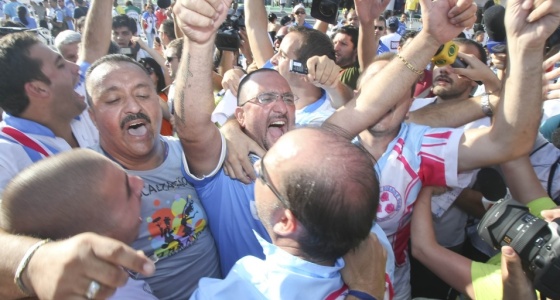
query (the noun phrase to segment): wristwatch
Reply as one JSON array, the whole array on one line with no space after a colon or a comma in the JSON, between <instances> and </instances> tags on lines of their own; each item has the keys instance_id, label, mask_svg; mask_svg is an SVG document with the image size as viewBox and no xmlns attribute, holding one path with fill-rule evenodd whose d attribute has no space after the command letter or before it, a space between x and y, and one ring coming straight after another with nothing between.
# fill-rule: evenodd
<instances>
[{"instance_id":1,"label":"wristwatch","mask_svg":"<svg viewBox=\"0 0 560 300\"><path fill-rule=\"evenodd\" d=\"M489 101L489 93L485 93L482 95L481 102L481 108L483 112L486 116L491 117L493 116L493 111Z\"/></svg>"}]
</instances>

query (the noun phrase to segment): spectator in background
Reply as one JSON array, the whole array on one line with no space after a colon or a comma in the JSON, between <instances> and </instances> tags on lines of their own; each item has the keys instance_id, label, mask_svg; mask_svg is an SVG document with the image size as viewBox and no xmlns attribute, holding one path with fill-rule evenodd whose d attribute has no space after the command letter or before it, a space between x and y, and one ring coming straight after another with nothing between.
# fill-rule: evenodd
<instances>
[{"instance_id":1,"label":"spectator in background","mask_svg":"<svg viewBox=\"0 0 560 300\"><path fill-rule=\"evenodd\" d=\"M352 8L346 11L345 18L346 24L344 25L350 25L356 28L359 28L360 24L357 13L356 13L355 9Z\"/></svg>"},{"instance_id":2,"label":"spectator in background","mask_svg":"<svg viewBox=\"0 0 560 300\"><path fill-rule=\"evenodd\" d=\"M271 40L275 41L275 37L278 30L280 29L281 25L276 22L277 20L277 15L273 13L269 13L271 14L268 14L268 32L270 36Z\"/></svg>"},{"instance_id":3,"label":"spectator in background","mask_svg":"<svg viewBox=\"0 0 560 300\"><path fill-rule=\"evenodd\" d=\"M294 26L301 26L312 29L314 27L305 21L305 17L307 16L305 8L305 6L301 3L293 7L293 12L295 20L293 27Z\"/></svg>"},{"instance_id":4,"label":"spectator in background","mask_svg":"<svg viewBox=\"0 0 560 300\"><path fill-rule=\"evenodd\" d=\"M147 43L149 48L153 48L153 40L156 33L156 27L157 19L154 13L154 9L152 5L148 3L148 4L145 5L145 10L142 16L141 22L144 34L146 37Z\"/></svg>"},{"instance_id":5,"label":"spectator in background","mask_svg":"<svg viewBox=\"0 0 560 300\"><path fill-rule=\"evenodd\" d=\"M134 43L132 40L133 36L138 32L135 31L137 28L135 20L131 18L127 15L119 15L112 18L112 39L121 49L121 53L133 58L138 61L139 59L150 56L141 48L139 43Z\"/></svg>"},{"instance_id":6,"label":"spectator in background","mask_svg":"<svg viewBox=\"0 0 560 300\"><path fill-rule=\"evenodd\" d=\"M168 16L167 15L167 9L159 7L158 7L156 11L154 13L156 17L156 28L159 28L163 21L167 20Z\"/></svg>"},{"instance_id":7,"label":"spectator in background","mask_svg":"<svg viewBox=\"0 0 560 300\"><path fill-rule=\"evenodd\" d=\"M292 25L294 21L291 16L287 15L283 17L282 18L280 22L280 25L283 26L290 26Z\"/></svg>"},{"instance_id":8,"label":"spectator in background","mask_svg":"<svg viewBox=\"0 0 560 300\"><path fill-rule=\"evenodd\" d=\"M170 42L176 39L175 28L173 19L169 18L162 22L160 26L157 28L159 28L158 32L159 36L161 39L161 43L164 48L164 49L168 46Z\"/></svg>"},{"instance_id":9,"label":"spectator in background","mask_svg":"<svg viewBox=\"0 0 560 300\"><path fill-rule=\"evenodd\" d=\"M4 3L3 9L6 19L14 19L16 16L17 18L17 7L24 5L16 0L9 0L9 2L5 4Z\"/></svg>"},{"instance_id":10,"label":"spectator in background","mask_svg":"<svg viewBox=\"0 0 560 300\"><path fill-rule=\"evenodd\" d=\"M136 33L134 34L142 32L142 28L140 23L141 15L141 9L133 5L132 1L128 0L125 4L126 6L124 10L126 15L132 19L133 19L136 24L137 29L133 32Z\"/></svg>"},{"instance_id":11,"label":"spectator in background","mask_svg":"<svg viewBox=\"0 0 560 300\"><path fill-rule=\"evenodd\" d=\"M157 93L161 101L160 106L162 106L163 115L160 133L163 136L173 136L173 130L172 125L170 121L171 117L170 110L168 104L167 89L167 85L163 71L161 66L152 58L143 58L138 62L144 66L153 82Z\"/></svg>"},{"instance_id":12,"label":"spectator in background","mask_svg":"<svg viewBox=\"0 0 560 300\"><path fill-rule=\"evenodd\" d=\"M401 37L402 36L396 32L399 28L399 22L397 18L395 17L390 17L387 21L387 26L388 34L384 36L381 37L381 42L389 48L391 52L396 53L398 48Z\"/></svg>"},{"instance_id":13,"label":"spectator in background","mask_svg":"<svg viewBox=\"0 0 560 300\"><path fill-rule=\"evenodd\" d=\"M65 23L67 28L65 29L74 30L74 6L72 2L70 1L66 3L65 2L64 0L57 0L58 5L60 10L62 11L63 19ZM72 3L71 6L66 6L67 3Z\"/></svg>"},{"instance_id":14,"label":"spectator in background","mask_svg":"<svg viewBox=\"0 0 560 300\"><path fill-rule=\"evenodd\" d=\"M86 18L85 16L77 19L76 20L75 24L76 28L76 32L83 34L85 27L85 22Z\"/></svg>"},{"instance_id":15,"label":"spectator in background","mask_svg":"<svg viewBox=\"0 0 560 300\"><path fill-rule=\"evenodd\" d=\"M31 6L32 6L36 16L38 22L40 27L48 29L48 25L46 19L46 9L45 5L44 5L46 1L40 2L30 1Z\"/></svg>"},{"instance_id":16,"label":"spectator in background","mask_svg":"<svg viewBox=\"0 0 560 300\"><path fill-rule=\"evenodd\" d=\"M88 9L88 8L84 0L76 0L77 7L74 10L74 19L76 20L87 15Z\"/></svg>"},{"instance_id":17,"label":"spectator in background","mask_svg":"<svg viewBox=\"0 0 560 300\"><path fill-rule=\"evenodd\" d=\"M79 48L81 41L81 34L77 32L70 30L65 30L58 35L55 39L55 47L62 56L66 60L76 63L78 59Z\"/></svg>"},{"instance_id":18,"label":"spectator in background","mask_svg":"<svg viewBox=\"0 0 560 300\"><path fill-rule=\"evenodd\" d=\"M13 21L22 23L26 28L31 29L35 29L37 28L37 24L34 18L31 18L26 7L22 5L22 6L17 7L17 17L13 18Z\"/></svg>"}]
</instances>

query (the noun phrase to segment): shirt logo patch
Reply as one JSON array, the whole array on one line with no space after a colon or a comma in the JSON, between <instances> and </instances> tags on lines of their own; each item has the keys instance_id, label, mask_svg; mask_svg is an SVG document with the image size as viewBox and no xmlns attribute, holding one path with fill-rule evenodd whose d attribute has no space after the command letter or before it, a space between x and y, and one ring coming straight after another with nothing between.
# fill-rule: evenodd
<instances>
[{"instance_id":1,"label":"shirt logo patch","mask_svg":"<svg viewBox=\"0 0 560 300\"><path fill-rule=\"evenodd\" d=\"M384 186L381 188L380 199L379 204L377 212L377 216L378 222L385 221L389 220L396 216L401 209L403 205L403 200L400 194L394 187L390 186Z\"/></svg>"}]
</instances>

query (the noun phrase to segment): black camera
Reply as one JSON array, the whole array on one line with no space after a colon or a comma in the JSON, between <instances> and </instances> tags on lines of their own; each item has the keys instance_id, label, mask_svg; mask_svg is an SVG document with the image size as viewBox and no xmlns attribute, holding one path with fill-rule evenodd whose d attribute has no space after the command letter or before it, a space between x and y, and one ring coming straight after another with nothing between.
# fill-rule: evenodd
<instances>
[{"instance_id":1,"label":"black camera","mask_svg":"<svg viewBox=\"0 0 560 300\"><path fill-rule=\"evenodd\" d=\"M511 246L520 256L525 272L532 280L535 288L545 296L554 299L560 298L560 286L557 282L560 277L560 260L558 256L560 249L559 225L560 218L549 223L532 215L527 207L513 200L509 194L488 210L478 225L478 233L483 240L497 249L505 245Z\"/></svg>"},{"instance_id":2,"label":"black camera","mask_svg":"<svg viewBox=\"0 0 560 300\"><path fill-rule=\"evenodd\" d=\"M311 8L311 16L319 20L335 25L337 24L338 18L339 7L341 0L313 0Z\"/></svg>"},{"instance_id":3,"label":"black camera","mask_svg":"<svg viewBox=\"0 0 560 300\"><path fill-rule=\"evenodd\" d=\"M220 50L231 51L237 51L240 46L240 41L241 41L239 33L240 28L245 27L245 22L243 12L243 8L241 7L236 10L237 11L232 10L228 13L227 17L218 30L216 37L215 42L216 47Z\"/></svg>"}]
</instances>

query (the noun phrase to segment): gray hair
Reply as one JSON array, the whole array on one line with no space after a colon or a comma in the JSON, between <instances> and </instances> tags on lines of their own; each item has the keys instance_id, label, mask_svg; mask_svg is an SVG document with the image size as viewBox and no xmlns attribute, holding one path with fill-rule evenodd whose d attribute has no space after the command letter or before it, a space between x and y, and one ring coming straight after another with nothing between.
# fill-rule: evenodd
<instances>
[{"instance_id":1,"label":"gray hair","mask_svg":"<svg viewBox=\"0 0 560 300\"><path fill-rule=\"evenodd\" d=\"M65 30L61 32L60 32L55 39L54 43L57 50L59 51L62 46L81 42L81 34L75 31L71 30Z\"/></svg>"}]
</instances>

